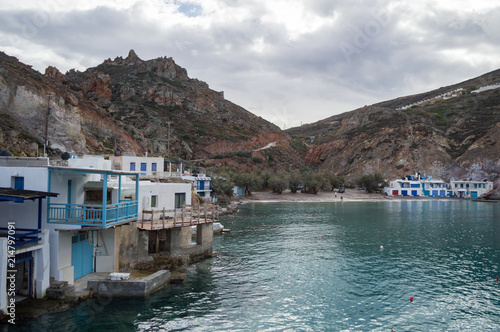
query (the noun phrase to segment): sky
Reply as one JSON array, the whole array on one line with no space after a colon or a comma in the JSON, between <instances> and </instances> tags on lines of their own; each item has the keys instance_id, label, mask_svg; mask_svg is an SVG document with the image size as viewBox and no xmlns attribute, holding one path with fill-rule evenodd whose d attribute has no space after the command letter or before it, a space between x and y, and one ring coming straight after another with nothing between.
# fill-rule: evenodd
<instances>
[{"instance_id":1,"label":"sky","mask_svg":"<svg viewBox=\"0 0 500 332\"><path fill-rule=\"evenodd\" d=\"M224 91L225 98L285 129L316 121L364 106L390 99L422 92L463 81L500 68L500 0L479 1L401 0L388 1L376 0L93 0L24 0L20 1L0 0L0 50L43 73L50 64L64 73L73 68L81 71L98 65L108 58L125 57L132 48L143 61L164 56L173 58L178 65L187 69L189 76L207 82L212 90Z\"/></svg>"}]
</instances>

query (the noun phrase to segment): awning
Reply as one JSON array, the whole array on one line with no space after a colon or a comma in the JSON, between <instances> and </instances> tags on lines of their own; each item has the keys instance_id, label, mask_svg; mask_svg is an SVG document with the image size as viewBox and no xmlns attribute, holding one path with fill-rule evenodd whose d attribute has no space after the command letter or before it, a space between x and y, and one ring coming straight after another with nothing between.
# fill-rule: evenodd
<instances>
[{"instance_id":1,"label":"awning","mask_svg":"<svg viewBox=\"0 0 500 332\"><path fill-rule=\"evenodd\" d=\"M0 201L9 201L22 202L25 200L32 200L49 197L56 197L60 194L56 193L46 192L29 190L25 190L9 188L0 187Z\"/></svg>"}]
</instances>

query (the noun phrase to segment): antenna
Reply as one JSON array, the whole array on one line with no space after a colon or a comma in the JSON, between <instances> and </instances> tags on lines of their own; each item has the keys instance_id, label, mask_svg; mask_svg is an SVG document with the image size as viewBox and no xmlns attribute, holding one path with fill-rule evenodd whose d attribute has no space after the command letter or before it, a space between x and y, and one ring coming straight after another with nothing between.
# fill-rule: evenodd
<instances>
[{"instance_id":1,"label":"antenna","mask_svg":"<svg viewBox=\"0 0 500 332\"><path fill-rule=\"evenodd\" d=\"M171 123L174 123L172 122L167 122L168 128L167 146L168 155L169 157L171 156L170 151L170 140L171 126L170 128Z\"/></svg>"}]
</instances>

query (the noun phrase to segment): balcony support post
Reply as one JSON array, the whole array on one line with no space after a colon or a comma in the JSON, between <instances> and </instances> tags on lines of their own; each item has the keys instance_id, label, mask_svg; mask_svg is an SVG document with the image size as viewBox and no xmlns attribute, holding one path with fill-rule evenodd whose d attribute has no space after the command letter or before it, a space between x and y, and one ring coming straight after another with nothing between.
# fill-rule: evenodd
<instances>
[{"instance_id":1,"label":"balcony support post","mask_svg":"<svg viewBox=\"0 0 500 332\"><path fill-rule=\"evenodd\" d=\"M103 175L103 194L102 213L102 227L105 228L106 226L107 218L106 214L107 198L107 185L108 175L109 174L105 173Z\"/></svg>"}]
</instances>

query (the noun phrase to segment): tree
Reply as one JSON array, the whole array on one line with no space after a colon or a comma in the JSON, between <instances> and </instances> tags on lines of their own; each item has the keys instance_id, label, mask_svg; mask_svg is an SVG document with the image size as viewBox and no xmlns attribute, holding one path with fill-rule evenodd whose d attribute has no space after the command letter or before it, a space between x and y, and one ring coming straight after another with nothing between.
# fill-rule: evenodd
<instances>
[{"instance_id":1,"label":"tree","mask_svg":"<svg viewBox=\"0 0 500 332\"><path fill-rule=\"evenodd\" d=\"M344 179L342 176L338 176L331 174L326 175L328 176L329 181L331 188L331 190L332 192L335 188L339 188L344 185Z\"/></svg>"},{"instance_id":2,"label":"tree","mask_svg":"<svg viewBox=\"0 0 500 332\"><path fill-rule=\"evenodd\" d=\"M270 190L271 189L278 194L282 194L283 190L287 189L289 185L288 175L282 173L275 175L271 176L268 182Z\"/></svg>"},{"instance_id":3,"label":"tree","mask_svg":"<svg viewBox=\"0 0 500 332\"><path fill-rule=\"evenodd\" d=\"M218 175L213 175L211 176L212 182L212 189L218 196L222 196L224 195L230 197L232 196L234 184L232 182L229 175L227 174L222 173Z\"/></svg>"},{"instance_id":4,"label":"tree","mask_svg":"<svg viewBox=\"0 0 500 332\"><path fill-rule=\"evenodd\" d=\"M304 180L304 187L303 192L308 193L316 194L321 190L328 190L330 185L329 179L327 178L326 174L322 173L309 173L305 175Z\"/></svg>"},{"instance_id":5,"label":"tree","mask_svg":"<svg viewBox=\"0 0 500 332\"><path fill-rule=\"evenodd\" d=\"M262 184L261 179L258 175L251 173L243 172L239 172L234 175L234 176L233 180L235 184L243 189L245 197L246 196L250 196L252 191L254 191L260 189Z\"/></svg>"},{"instance_id":6,"label":"tree","mask_svg":"<svg viewBox=\"0 0 500 332\"><path fill-rule=\"evenodd\" d=\"M300 186L303 185L303 178L299 171L293 170L289 175L289 187L292 193L296 193Z\"/></svg>"},{"instance_id":7,"label":"tree","mask_svg":"<svg viewBox=\"0 0 500 332\"><path fill-rule=\"evenodd\" d=\"M357 186L363 188L369 192L373 192L377 191L377 192L384 188L387 184L386 182L380 173L376 173L372 174L364 175L356 179L355 182Z\"/></svg>"}]
</instances>

